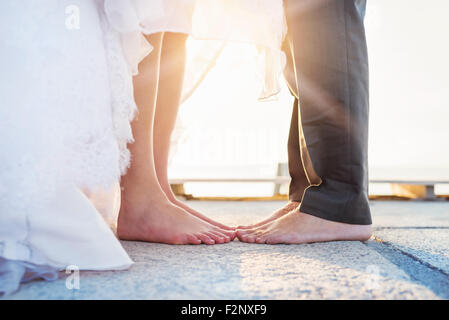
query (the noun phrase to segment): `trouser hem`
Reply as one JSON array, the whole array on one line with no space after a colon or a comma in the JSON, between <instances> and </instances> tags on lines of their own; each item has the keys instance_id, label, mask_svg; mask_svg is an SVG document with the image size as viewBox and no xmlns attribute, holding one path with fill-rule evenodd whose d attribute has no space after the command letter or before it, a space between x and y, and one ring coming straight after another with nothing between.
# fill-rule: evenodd
<instances>
[{"instance_id":1,"label":"trouser hem","mask_svg":"<svg viewBox=\"0 0 449 320\"><path fill-rule=\"evenodd\" d=\"M315 206L311 206L311 205L303 201L300 206L300 212L330 221L343 223L347 224L358 225L371 225L372 223L368 208L368 213L362 211L361 214L365 217L359 217L355 218L353 217L349 218L342 214L337 212L329 212L329 210L324 210Z\"/></svg>"}]
</instances>

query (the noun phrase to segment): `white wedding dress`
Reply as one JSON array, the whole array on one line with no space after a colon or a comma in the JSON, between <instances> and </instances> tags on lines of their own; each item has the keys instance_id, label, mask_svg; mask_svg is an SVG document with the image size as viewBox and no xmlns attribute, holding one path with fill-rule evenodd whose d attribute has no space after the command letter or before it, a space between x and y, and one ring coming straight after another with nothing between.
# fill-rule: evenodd
<instances>
[{"instance_id":1,"label":"white wedding dress","mask_svg":"<svg viewBox=\"0 0 449 320\"><path fill-rule=\"evenodd\" d=\"M58 271L73 265L82 270L121 270L129 268L133 263L112 231L119 208L118 182L129 164L129 153L125 145L133 140L130 124L136 110L133 97L132 76L138 72L138 63L153 49L141 34L167 31L188 33L198 38L253 43L260 49L264 79L261 97L267 97L279 91L278 79L284 64L284 57L279 48L286 30L281 0L62 0L1 0L0 5L0 138L0 294L16 291L21 282L37 278L50 280L58 277ZM71 14L78 14L79 26L66 24Z\"/></svg>"}]
</instances>

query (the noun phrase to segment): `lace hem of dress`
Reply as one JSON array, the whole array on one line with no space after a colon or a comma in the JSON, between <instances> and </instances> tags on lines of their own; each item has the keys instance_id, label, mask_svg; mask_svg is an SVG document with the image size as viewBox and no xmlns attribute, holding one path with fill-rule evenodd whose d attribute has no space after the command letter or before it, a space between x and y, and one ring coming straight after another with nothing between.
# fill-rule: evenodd
<instances>
[{"instance_id":1,"label":"lace hem of dress","mask_svg":"<svg viewBox=\"0 0 449 320\"><path fill-rule=\"evenodd\" d=\"M102 16L102 23L104 34L106 58L108 66L111 95L111 111L115 138L116 138L119 151L119 167L121 175L125 174L130 162L130 153L126 144L134 142L131 125L131 122L136 114L137 108L134 98L132 78L133 74L131 67L126 60L124 50L122 46L121 37L120 33L113 29L112 25L105 16Z\"/></svg>"}]
</instances>

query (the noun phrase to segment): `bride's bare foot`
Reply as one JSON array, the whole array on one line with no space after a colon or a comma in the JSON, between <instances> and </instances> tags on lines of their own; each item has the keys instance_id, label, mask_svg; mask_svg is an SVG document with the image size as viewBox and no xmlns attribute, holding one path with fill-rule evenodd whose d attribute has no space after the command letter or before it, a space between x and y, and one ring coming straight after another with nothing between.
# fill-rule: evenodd
<instances>
[{"instance_id":1,"label":"bride's bare foot","mask_svg":"<svg viewBox=\"0 0 449 320\"><path fill-rule=\"evenodd\" d=\"M280 218L264 225L250 229L237 229L237 236L240 241L252 243L282 244L295 244L317 242L345 240L364 241L368 240L371 236L371 225L354 225L330 221L323 219L301 212L298 210L294 210Z\"/></svg>"},{"instance_id":2,"label":"bride's bare foot","mask_svg":"<svg viewBox=\"0 0 449 320\"><path fill-rule=\"evenodd\" d=\"M222 224L212 219L211 219L190 207L181 201L176 198L176 197L171 190L167 191L167 188L163 188L166 195L170 202L179 207L183 209L187 212L196 217L204 221L221 229L226 230L235 230L235 228Z\"/></svg>"},{"instance_id":3,"label":"bride's bare foot","mask_svg":"<svg viewBox=\"0 0 449 320\"><path fill-rule=\"evenodd\" d=\"M188 213L184 210L172 204L166 197L161 190L152 192L144 186L140 185L132 188L133 190L126 189L122 190L122 201L118 220L117 233L120 239L165 243L170 244L198 244L203 243L207 244L224 243L232 241L235 236L235 232L221 229L206 222Z\"/></svg>"},{"instance_id":4,"label":"bride's bare foot","mask_svg":"<svg viewBox=\"0 0 449 320\"><path fill-rule=\"evenodd\" d=\"M262 226L281 217L285 215L291 211L294 210L299 207L300 203L301 202L291 201L286 204L286 205L279 209L274 212L271 216L264 220L258 223L252 225L246 226L240 226L236 228L238 229L251 229Z\"/></svg>"},{"instance_id":5,"label":"bride's bare foot","mask_svg":"<svg viewBox=\"0 0 449 320\"><path fill-rule=\"evenodd\" d=\"M139 65L139 74L133 78L135 100L139 111L131 124L135 143L128 145L131 153L131 165L126 174L122 177L121 206L118 219L117 234L121 239L168 243L169 244L195 244L204 243L209 244L230 242L235 236L234 230L224 230L198 218L170 202L158 181L158 172L167 181L166 176L171 133L175 123L182 90L184 58L178 59L178 53L182 56L185 52L184 44L186 36L167 36L166 40L164 33L155 33L146 36L154 48L151 54L146 57ZM162 43L167 50L162 51Z\"/></svg>"}]
</instances>

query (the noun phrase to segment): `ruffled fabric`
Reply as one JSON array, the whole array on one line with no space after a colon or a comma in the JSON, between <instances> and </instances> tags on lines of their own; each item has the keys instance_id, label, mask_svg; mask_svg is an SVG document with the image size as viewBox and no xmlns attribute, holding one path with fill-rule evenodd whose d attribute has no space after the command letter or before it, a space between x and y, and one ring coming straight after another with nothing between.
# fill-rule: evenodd
<instances>
[{"instance_id":1,"label":"ruffled fabric","mask_svg":"<svg viewBox=\"0 0 449 320\"><path fill-rule=\"evenodd\" d=\"M118 196L117 189L113 189L110 193L95 193L96 198L89 198L76 187L60 189L45 206L29 208L32 212L24 214L8 211L0 216L0 259L0 269L10 271L6 272L0 272L0 283L9 283L4 291L0 286L0 293L10 291L20 283L26 281L26 277L19 278L20 272L24 271L41 274L40 270L54 271L63 270L69 265L75 265L81 270L123 270L129 268L133 263L111 230L111 227L99 213L103 213L107 217L114 219L118 211L117 203L114 199ZM18 264L23 267L15 266L11 271L11 263ZM3 204L0 209L12 209ZM25 262L27 268L23 268ZM96 208L93 204L97 204Z\"/></svg>"},{"instance_id":2,"label":"ruffled fabric","mask_svg":"<svg viewBox=\"0 0 449 320\"><path fill-rule=\"evenodd\" d=\"M131 59L142 60L151 50L150 46L142 42L140 49L144 51L138 56L126 59L124 50L121 41L126 41L127 37L122 37L120 32L112 27L110 22L104 12L100 10L100 17L104 38L105 51L109 74L109 80L111 91L111 102L110 100L113 128L119 152L119 167L121 175L125 174L130 162L130 154L127 147L128 143L134 142L131 125L131 122L136 114L137 108L134 98L132 77L136 72L133 65L127 61Z\"/></svg>"},{"instance_id":3,"label":"ruffled fabric","mask_svg":"<svg viewBox=\"0 0 449 320\"><path fill-rule=\"evenodd\" d=\"M263 81L261 90L260 99L265 99L279 92L280 88L279 80L286 63L285 55L280 49L287 30L282 0L220 0L216 1L204 0L154 0L150 1L142 0L105 0L104 9L111 26L120 33L125 55L133 74L137 74L139 62L151 51L152 47L142 35L160 32L174 32L190 34L196 39L218 41L233 41L253 44L258 47L260 54L260 67ZM218 49L221 47L213 44L211 50ZM200 67L199 70L207 70L207 67ZM215 61L204 61L205 65ZM192 88L190 83L183 87ZM186 79L194 78L187 75Z\"/></svg>"},{"instance_id":4,"label":"ruffled fabric","mask_svg":"<svg viewBox=\"0 0 449 320\"><path fill-rule=\"evenodd\" d=\"M0 63L0 94L2 101L0 108L0 134L2 141L0 152L0 282L4 286L0 292L10 292L29 279L29 274L50 279L53 270L62 270L69 265L78 266L80 270L122 270L130 267L133 263L115 236L109 225L117 215L119 194L116 187L129 162L129 155L125 144L132 139L130 123L135 111L131 73L121 47L119 34L109 26L103 12L103 0L70 0L26 1L4 0L0 3L0 12L8 12L0 21L0 45L2 52ZM80 30L70 30L61 25L61 16L67 7L76 4L83 16ZM108 216L106 221L101 214Z\"/></svg>"}]
</instances>

